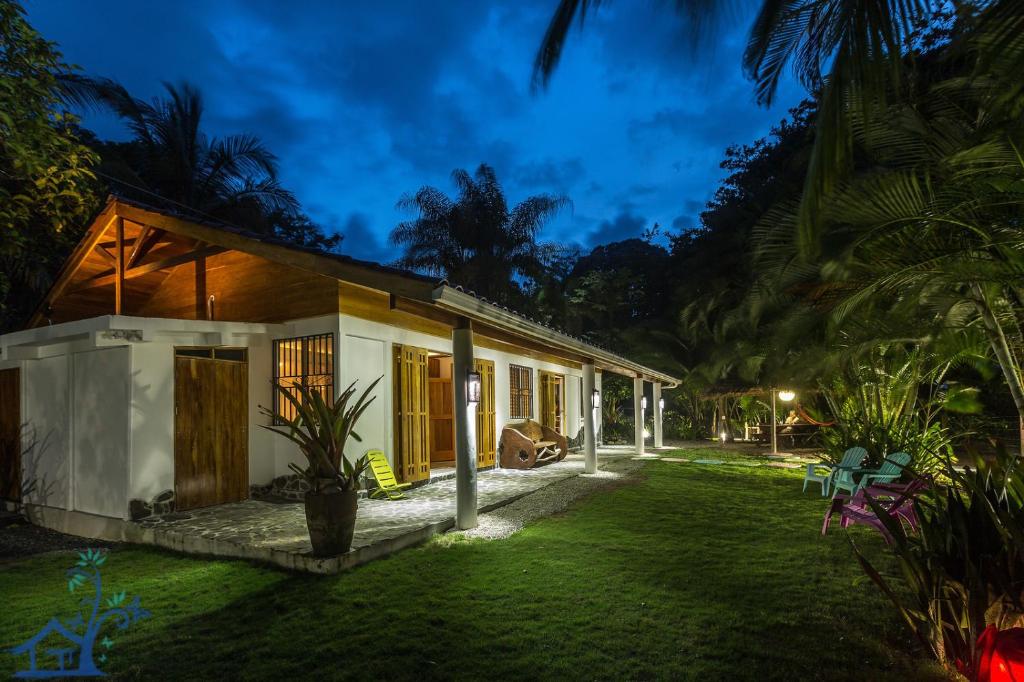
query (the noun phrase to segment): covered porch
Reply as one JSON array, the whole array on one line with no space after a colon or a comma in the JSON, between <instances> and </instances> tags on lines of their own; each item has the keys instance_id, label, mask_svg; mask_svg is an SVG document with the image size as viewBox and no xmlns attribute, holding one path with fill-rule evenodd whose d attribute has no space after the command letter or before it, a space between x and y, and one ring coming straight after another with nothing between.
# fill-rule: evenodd
<instances>
[{"instance_id":1,"label":"covered porch","mask_svg":"<svg viewBox=\"0 0 1024 682\"><path fill-rule=\"evenodd\" d=\"M290 569L316 573L335 573L420 543L455 526L457 480L446 479L408 491L405 499L392 501L360 499L355 536L351 551L338 557L313 558L302 503L249 500L152 517L129 523L125 539L193 554L250 559ZM581 455L572 455L560 462L532 470L497 469L479 473L477 480L476 512L484 513L508 504L548 486L584 474L585 458ZM600 448L601 464L633 457L632 448Z\"/></svg>"}]
</instances>

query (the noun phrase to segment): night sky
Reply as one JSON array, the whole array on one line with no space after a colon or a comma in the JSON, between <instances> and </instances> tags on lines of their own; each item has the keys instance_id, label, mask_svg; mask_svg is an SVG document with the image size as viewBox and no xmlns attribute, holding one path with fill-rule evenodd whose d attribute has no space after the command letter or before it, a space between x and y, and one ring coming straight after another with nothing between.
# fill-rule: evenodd
<instances>
[{"instance_id":1,"label":"night sky","mask_svg":"<svg viewBox=\"0 0 1024 682\"><path fill-rule=\"evenodd\" d=\"M656 221L669 230L690 228L724 174L718 167L727 146L764 136L804 94L792 80L785 81L771 110L758 107L739 66L750 14L696 52L687 47L689 33L666 2L629 0L604 5L581 32L575 30L547 93L531 94L529 84L534 54L557 0L360 2L252 1L140 2L136 0L27 0L29 19L46 38L59 43L66 59L88 73L118 79L133 95L148 98L161 94L161 81L190 81L202 90L206 103L205 131L212 136L246 132L258 135L279 158L283 184L297 194L305 210L327 230L345 233L344 253L385 262L396 256L386 243L389 230L407 215L395 209L397 199L427 183L449 190L451 169L493 164L511 203L544 191L567 194L575 206L548 225L541 239L589 246L636 236ZM88 116L84 123L106 139L126 139L126 133L114 119Z\"/></svg>"}]
</instances>

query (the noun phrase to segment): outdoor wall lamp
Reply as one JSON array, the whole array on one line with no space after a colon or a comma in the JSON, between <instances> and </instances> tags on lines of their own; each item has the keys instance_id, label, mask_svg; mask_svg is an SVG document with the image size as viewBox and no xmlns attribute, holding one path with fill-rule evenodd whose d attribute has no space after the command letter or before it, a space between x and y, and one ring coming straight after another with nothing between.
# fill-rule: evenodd
<instances>
[{"instance_id":1,"label":"outdoor wall lamp","mask_svg":"<svg viewBox=\"0 0 1024 682\"><path fill-rule=\"evenodd\" d=\"M641 399L641 410L646 410L647 408L647 400L646 396L642 396Z\"/></svg>"},{"instance_id":2,"label":"outdoor wall lamp","mask_svg":"<svg viewBox=\"0 0 1024 682\"><path fill-rule=\"evenodd\" d=\"M468 405L473 405L478 404L481 400L481 388L482 384L480 372L470 371L467 374L467 401Z\"/></svg>"},{"instance_id":3,"label":"outdoor wall lamp","mask_svg":"<svg viewBox=\"0 0 1024 682\"><path fill-rule=\"evenodd\" d=\"M778 398L784 402L788 402L792 401L795 397L795 392L788 390L780 390L778 393Z\"/></svg>"},{"instance_id":4,"label":"outdoor wall lamp","mask_svg":"<svg viewBox=\"0 0 1024 682\"><path fill-rule=\"evenodd\" d=\"M597 409L600 407L601 403L600 392L595 388L592 392L592 408Z\"/></svg>"},{"instance_id":5,"label":"outdoor wall lamp","mask_svg":"<svg viewBox=\"0 0 1024 682\"><path fill-rule=\"evenodd\" d=\"M664 411L665 403L665 402L664 398L659 398L659 410Z\"/></svg>"}]
</instances>

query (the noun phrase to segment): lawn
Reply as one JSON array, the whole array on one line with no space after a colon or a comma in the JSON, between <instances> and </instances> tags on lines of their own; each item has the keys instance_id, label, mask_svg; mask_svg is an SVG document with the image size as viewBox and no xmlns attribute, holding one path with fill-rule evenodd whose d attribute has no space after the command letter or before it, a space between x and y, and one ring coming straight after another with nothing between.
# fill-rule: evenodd
<instances>
[{"instance_id":1,"label":"lawn","mask_svg":"<svg viewBox=\"0 0 1024 682\"><path fill-rule=\"evenodd\" d=\"M303 677L403 679L454 678L777 680L831 679L868 680L943 679L941 672L928 663L878 592L861 575L843 531L822 539L818 534L825 504L817 494L802 495L798 471L651 461L644 465L642 481L590 497L559 517L544 519L505 541L438 541L330 578L291 574L238 561L208 561L145 548L125 548L112 552L103 575L108 588L138 594L153 616L124 633L115 631L106 670L121 678L270 678ZM73 563L69 556L44 556L0 566L0 648L25 640L55 614L74 615L75 599L66 590L63 571ZM885 566L883 543L870 530L857 528L850 535ZM0 676L14 672L14 658L0 653Z\"/></svg>"}]
</instances>

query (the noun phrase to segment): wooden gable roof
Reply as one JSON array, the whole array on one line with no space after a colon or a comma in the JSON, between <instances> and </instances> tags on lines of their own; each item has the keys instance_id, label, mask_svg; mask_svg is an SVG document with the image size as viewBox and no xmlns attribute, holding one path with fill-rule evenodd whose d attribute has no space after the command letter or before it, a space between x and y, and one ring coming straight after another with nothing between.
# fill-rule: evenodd
<instances>
[{"instance_id":1,"label":"wooden gable roof","mask_svg":"<svg viewBox=\"0 0 1024 682\"><path fill-rule=\"evenodd\" d=\"M215 221L185 210L159 208L112 195L67 261L28 326L113 314L194 319L205 319L207 290L218 292L216 320L272 322L346 311L339 306L340 294L354 287L390 298L387 306L394 315L414 316L451 328L460 316L475 318L485 336L532 349L557 348L575 362L593 356L600 367L674 384L679 383L674 379L479 298L454 308L450 299L464 295L447 283L396 268L302 247ZM248 303L243 307L238 300L244 291Z\"/></svg>"}]
</instances>

